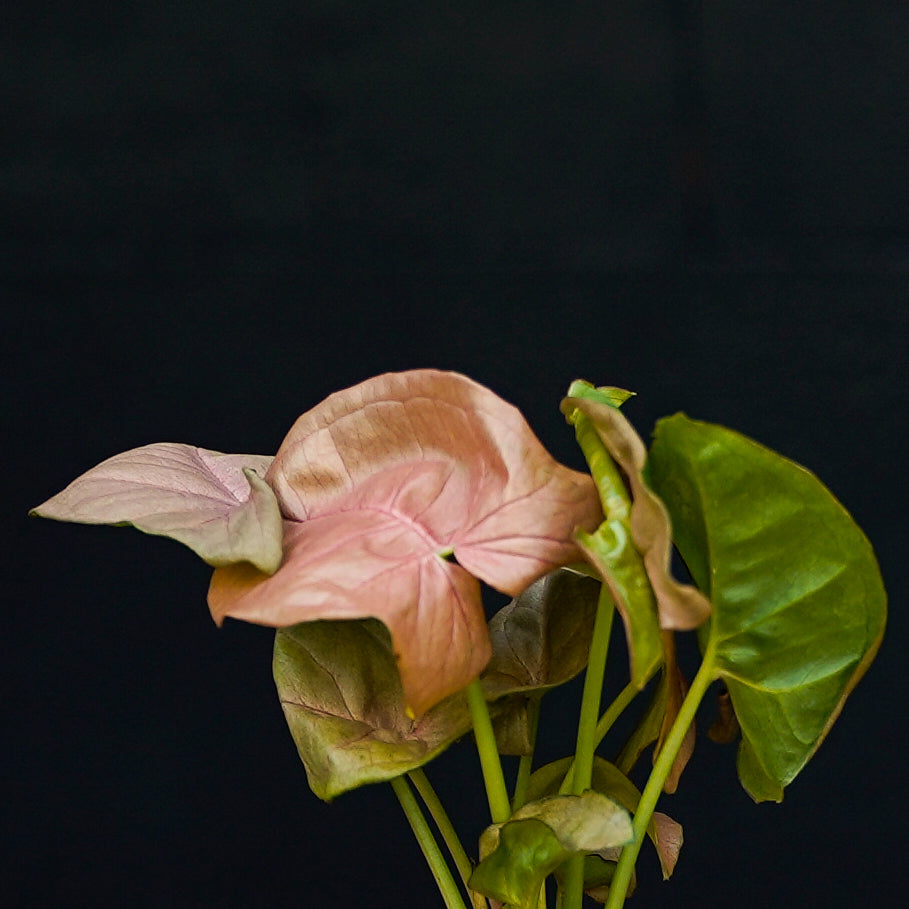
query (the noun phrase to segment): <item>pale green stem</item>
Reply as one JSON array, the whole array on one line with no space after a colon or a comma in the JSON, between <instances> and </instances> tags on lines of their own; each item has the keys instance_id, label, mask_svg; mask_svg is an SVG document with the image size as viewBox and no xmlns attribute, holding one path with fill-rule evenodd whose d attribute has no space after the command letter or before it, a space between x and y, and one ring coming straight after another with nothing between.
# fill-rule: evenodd
<instances>
[{"instance_id":1,"label":"pale green stem","mask_svg":"<svg viewBox=\"0 0 909 909\"><path fill-rule=\"evenodd\" d=\"M456 883L413 793L403 777L396 777L391 783L436 882L445 903L446 909L466 909Z\"/></svg>"},{"instance_id":2,"label":"pale green stem","mask_svg":"<svg viewBox=\"0 0 909 909\"><path fill-rule=\"evenodd\" d=\"M623 848L614 876L610 884L608 897L603 909L620 909L624 904L635 863L662 790L689 727L694 720L698 707L714 677L714 647L708 646L701 665L681 706L678 714L668 734L643 791L633 821L634 840Z\"/></svg>"},{"instance_id":3,"label":"pale green stem","mask_svg":"<svg viewBox=\"0 0 909 909\"><path fill-rule=\"evenodd\" d=\"M435 823L451 855L460 876L465 886L469 891L468 880L472 872L472 865L454 828L438 796L422 768L418 768L409 772L409 779L422 799Z\"/></svg>"},{"instance_id":4,"label":"pale green stem","mask_svg":"<svg viewBox=\"0 0 909 909\"><path fill-rule=\"evenodd\" d=\"M527 705L528 736L530 744L530 753L520 758L514 793L512 801L512 813L524 805L531 773L541 706L541 696L529 698Z\"/></svg>"},{"instance_id":5,"label":"pale green stem","mask_svg":"<svg viewBox=\"0 0 909 909\"><path fill-rule=\"evenodd\" d=\"M633 682L629 682L605 711L597 723L595 734L597 746L602 742L614 723L641 690Z\"/></svg>"},{"instance_id":6,"label":"pale green stem","mask_svg":"<svg viewBox=\"0 0 909 909\"><path fill-rule=\"evenodd\" d=\"M503 823L508 820L511 814L510 802L488 708L479 680L475 679L467 687L466 692L486 791L493 823Z\"/></svg>"},{"instance_id":7,"label":"pale green stem","mask_svg":"<svg viewBox=\"0 0 909 909\"><path fill-rule=\"evenodd\" d=\"M570 793L579 796L591 786L599 711L615 605L607 587L603 584L600 593L584 684L579 718L577 739ZM583 879L584 857L582 853L572 857L566 864L563 909L580 909L583 897Z\"/></svg>"},{"instance_id":8,"label":"pale green stem","mask_svg":"<svg viewBox=\"0 0 909 909\"><path fill-rule=\"evenodd\" d=\"M607 709L600 718L597 724L595 734L596 747L598 747L616 720L632 701L639 692L638 688L634 683L629 682ZM571 794L574 776L574 761L572 761L560 787L559 794Z\"/></svg>"}]
</instances>

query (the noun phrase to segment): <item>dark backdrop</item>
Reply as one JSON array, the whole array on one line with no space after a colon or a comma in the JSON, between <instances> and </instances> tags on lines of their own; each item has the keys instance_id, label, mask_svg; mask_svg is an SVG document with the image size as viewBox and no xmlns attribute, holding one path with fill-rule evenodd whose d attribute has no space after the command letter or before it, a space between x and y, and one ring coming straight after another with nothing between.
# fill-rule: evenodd
<instances>
[{"instance_id":1,"label":"dark backdrop","mask_svg":"<svg viewBox=\"0 0 909 909\"><path fill-rule=\"evenodd\" d=\"M908 12L904 2L651 0L641 2L274 0L98 3L37 1L4 9L0 40L3 128L0 138L0 292L3 298L4 493L0 875L5 906L267 907L374 906L441 904L388 787L372 787L325 806L309 793L270 683L270 631L233 622L217 632L203 603L209 570L180 546L129 531L27 521L26 510L108 455L152 441L178 440L227 451L273 452L293 419L329 392L385 370L433 366L463 370L520 406L546 445L565 462L581 463L556 405L574 376L638 391L627 411L645 435L657 417L678 409L740 429L814 469L854 514L876 545L891 598L891 623L880 655L822 748L779 805L752 805L735 780L734 751L702 740L678 794L665 802L688 837L675 878L664 886L647 858L635 904L666 907L897 906L905 890L906 671L904 446L906 306L909 301ZM473 752L466 742L445 755L434 775L469 841L486 818ZM547 708L568 749L576 691Z\"/></svg>"}]
</instances>

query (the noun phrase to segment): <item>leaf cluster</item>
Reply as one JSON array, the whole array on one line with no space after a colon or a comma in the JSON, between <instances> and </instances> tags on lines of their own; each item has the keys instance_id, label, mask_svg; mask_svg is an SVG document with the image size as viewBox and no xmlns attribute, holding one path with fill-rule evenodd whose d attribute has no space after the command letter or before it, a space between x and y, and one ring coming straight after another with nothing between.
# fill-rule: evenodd
<instances>
[{"instance_id":1,"label":"leaf cluster","mask_svg":"<svg viewBox=\"0 0 909 909\"><path fill-rule=\"evenodd\" d=\"M811 472L734 431L677 414L658 422L649 449L619 409L631 393L575 381L561 405L589 465L589 477L554 462L515 409L462 375L422 370L382 376L332 396L295 423L276 456L230 455L167 442L115 455L32 512L56 520L122 524L177 539L216 567L208 601L216 621L232 616L277 626L272 668L280 702L313 792L325 801L363 785L391 780L422 843L426 827L399 786L408 774L440 827L473 905L541 907L546 879L554 874L568 909L579 908L582 891L616 909L634 887L634 861L648 835L668 878L683 844L680 825L655 809L660 792L674 792L695 746L695 714L710 685L720 683L721 715L709 734L715 741L738 741L737 770L742 785L755 801L778 800L817 749L879 648L886 620L886 596L871 546L848 513ZM495 822L479 837L478 864L472 868L419 768L475 730ZM540 700L586 670L575 752L542 767L533 766ZM621 618L629 657L628 686L601 714L599 702L613 612ZM629 738L611 745L611 762L596 754L617 716L649 691ZM696 632L702 662L693 679L684 678L675 659L675 634ZM479 597L480 579L513 597L487 624ZM520 757L513 795L503 806L500 754ZM448 906L457 906L443 860L423 845ZM629 776L651 745L653 768L642 791ZM675 546L694 583L677 580L670 571Z\"/></svg>"}]
</instances>

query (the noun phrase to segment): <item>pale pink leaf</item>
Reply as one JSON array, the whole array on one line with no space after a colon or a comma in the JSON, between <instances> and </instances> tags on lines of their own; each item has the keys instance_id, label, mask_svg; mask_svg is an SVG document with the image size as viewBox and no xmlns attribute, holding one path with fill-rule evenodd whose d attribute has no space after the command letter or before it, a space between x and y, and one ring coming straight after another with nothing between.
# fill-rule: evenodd
<instances>
[{"instance_id":1,"label":"pale pink leaf","mask_svg":"<svg viewBox=\"0 0 909 909\"><path fill-rule=\"evenodd\" d=\"M282 556L282 524L277 500L263 477L272 459L262 455L229 455L177 443L156 443L118 454L87 471L54 497L32 510L31 514L56 520L93 524L129 524L149 534L166 536L185 544L214 567L245 561L268 573L276 571Z\"/></svg>"},{"instance_id":2,"label":"pale pink leaf","mask_svg":"<svg viewBox=\"0 0 909 909\"><path fill-rule=\"evenodd\" d=\"M388 627L408 707L417 715L477 677L490 657L490 646L477 581L461 567L442 558L417 527L397 516L373 509L322 516L287 526L285 564L270 578L246 566L229 566L215 571L209 593L209 604L216 621L226 616L269 625L285 626L316 619L348 619L378 617Z\"/></svg>"},{"instance_id":3,"label":"pale pink leaf","mask_svg":"<svg viewBox=\"0 0 909 909\"><path fill-rule=\"evenodd\" d=\"M418 714L476 678L490 656L490 648L476 577L513 596L550 570L580 558L572 533L578 528L593 529L602 518L592 479L558 464L544 449L518 411L485 388L459 374L422 370L380 376L328 398L295 422L267 474L287 521L284 566L269 580L241 567L216 571L208 601L217 620L230 616L278 626L316 619L378 617L390 630L409 708Z\"/></svg>"},{"instance_id":4,"label":"pale pink leaf","mask_svg":"<svg viewBox=\"0 0 909 909\"><path fill-rule=\"evenodd\" d=\"M337 510L352 492L356 496L367 481L373 483L389 469L399 470L405 464L416 471L416 487L395 477L390 488L379 482L357 498L365 502L395 494L394 507L412 516L434 538L453 550L459 563L482 580L513 597L541 575L579 557L571 535L576 528L594 529L601 517L596 491L590 477L559 465L542 446L518 410L481 385L459 374L426 369L383 375L332 395L297 421L283 442L267 475L279 499L284 516L298 521ZM446 476L444 484L434 479L428 487L420 485L427 464Z\"/></svg>"}]
</instances>

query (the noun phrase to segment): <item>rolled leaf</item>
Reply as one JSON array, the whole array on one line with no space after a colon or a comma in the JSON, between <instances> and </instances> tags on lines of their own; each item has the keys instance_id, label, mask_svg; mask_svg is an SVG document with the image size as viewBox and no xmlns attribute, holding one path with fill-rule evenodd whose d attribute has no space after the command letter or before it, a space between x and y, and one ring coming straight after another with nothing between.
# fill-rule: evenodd
<instances>
[{"instance_id":1,"label":"rolled leaf","mask_svg":"<svg viewBox=\"0 0 909 909\"><path fill-rule=\"evenodd\" d=\"M632 540L642 559L657 602L660 626L664 629L692 629L702 624L710 612L710 603L698 590L673 578L670 572L672 534L668 515L665 506L644 481L643 472L647 456L644 444L625 416L615 406L587 397L569 397L562 402L563 413L575 408L590 421L608 452L623 471L629 487L632 501L628 523Z\"/></svg>"},{"instance_id":2,"label":"rolled leaf","mask_svg":"<svg viewBox=\"0 0 909 909\"><path fill-rule=\"evenodd\" d=\"M623 620L628 648L630 676L636 686L642 689L664 659L655 598L640 557L632 541L625 522L614 517L603 522L595 532L590 534L580 531L575 535L578 545L603 579Z\"/></svg>"},{"instance_id":3,"label":"rolled leaf","mask_svg":"<svg viewBox=\"0 0 909 909\"><path fill-rule=\"evenodd\" d=\"M248 562L266 575L276 571L282 558L282 524L278 503L269 485L262 479L272 460L271 456L226 454L182 444L156 443L115 455L78 477L61 492L30 512L34 515L57 520L93 524L131 525L149 534L169 537L183 543L213 567Z\"/></svg>"},{"instance_id":4,"label":"rolled leaf","mask_svg":"<svg viewBox=\"0 0 909 909\"><path fill-rule=\"evenodd\" d=\"M849 514L812 473L738 433L679 414L658 422L649 462L650 479L671 513L677 545L696 582L713 602L712 618L702 631L702 647L716 677L725 681L742 733L737 769L744 788L757 800L781 800L785 788L813 755L878 649L886 622L886 596L872 548Z\"/></svg>"}]
</instances>

